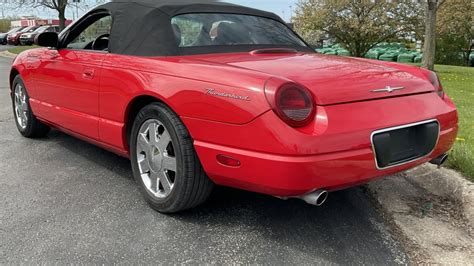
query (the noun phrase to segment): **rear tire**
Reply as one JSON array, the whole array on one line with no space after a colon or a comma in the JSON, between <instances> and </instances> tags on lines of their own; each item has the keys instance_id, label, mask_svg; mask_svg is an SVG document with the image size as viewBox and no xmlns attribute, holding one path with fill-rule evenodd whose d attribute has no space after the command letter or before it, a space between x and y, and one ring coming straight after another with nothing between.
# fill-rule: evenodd
<instances>
[{"instance_id":1,"label":"rear tire","mask_svg":"<svg viewBox=\"0 0 474 266\"><path fill-rule=\"evenodd\" d=\"M138 184L143 195L152 208L163 213L174 213L198 206L206 200L212 191L213 185L205 173L194 149L193 142L187 129L175 113L162 103L152 103L141 110L135 119L131 135L130 152L133 174L135 179Z\"/></svg>"},{"instance_id":2,"label":"rear tire","mask_svg":"<svg viewBox=\"0 0 474 266\"><path fill-rule=\"evenodd\" d=\"M12 86L12 103L15 120L16 125L19 131L24 137L31 138L38 138L46 136L51 128L44 124L35 117L32 111L29 101L30 99L26 88L19 74L14 79Z\"/></svg>"}]
</instances>

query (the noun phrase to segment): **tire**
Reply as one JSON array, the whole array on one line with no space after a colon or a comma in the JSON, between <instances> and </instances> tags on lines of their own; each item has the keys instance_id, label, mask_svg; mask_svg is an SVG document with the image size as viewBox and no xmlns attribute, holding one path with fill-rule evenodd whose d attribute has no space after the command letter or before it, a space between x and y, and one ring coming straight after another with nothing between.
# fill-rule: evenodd
<instances>
[{"instance_id":1,"label":"tire","mask_svg":"<svg viewBox=\"0 0 474 266\"><path fill-rule=\"evenodd\" d=\"M205 173L194 149L193 142L187 129L175 113L162 103L152 103L141 110L135 119L132 130L130 144L130 154L133 174L142 194L153 209L163 213L174 213L195 207L204 202L210 194L214 185Z\"/></svg>"},{"instance_id":2,"label":"tire","mask_svg":"<svg viewBox=\"0 0 474 266\"><path fill-rule=\"evenodd\" d=\"M31 138L40 138L46 136L50 130L50 127L49 127L38 120L34 115L31 108L29 100L30 99L26 88L23 81L19 75L17 75L14 80L12 84L12 92L11 96L12 100L13 111L16 125L19 131L24 137Z\"/></svg>"}]
</instances>

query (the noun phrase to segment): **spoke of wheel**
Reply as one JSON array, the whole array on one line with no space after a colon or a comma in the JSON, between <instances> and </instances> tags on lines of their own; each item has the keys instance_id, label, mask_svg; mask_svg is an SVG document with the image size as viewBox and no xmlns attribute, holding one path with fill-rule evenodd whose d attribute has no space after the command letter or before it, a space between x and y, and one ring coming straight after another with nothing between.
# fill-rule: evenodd
<instances>
[{"instance_id":1,"label":"spoke of wheel","mask_svg":"<svg viewBox=\"0 0 474 266\"><path fill-rule=\"evenodd\" d=\"M159 126L154 123L151 123L148 127L148 128L150 143L155 144L157 143L157 127Z\"/></svg>"},{"instance_id":2,"label":"spoke of wheel","mask_svg":"<svg viewBox=\"0 0 474 266\"><path fill-rule=\"evenodd\" d=\"M15 92L15 101L17 104L17 106L20 102L20 97L19 92Z\"/></svg>"},{"instance_id":3,"label":"spoke of wheel","mask_svg":"<svg viewBox=\"0 0 474 266\"><path fill-rule=\"evenodd\" d=\"M176 167L177 169L176 162L176 158L167 156L165 156L167 155L163 156L163 169L165 169L171 171L176 172Z\"/></svg>"},{"instance_id":4,"label":"spoke of wheel","mask_svg":"<svg viewBox=\"0 0 474 266\"><path fill-rule=\"evenodd\" d=\"M24 99L24 93L22 88L20 86L19 93L19 98L20 104Z\"/></svg>"},{"instance_id":5,"label":"spoke of wheel","mask_svg":"<svg viewBox=\"0 0 474 266\"><path fill-rule=\"evenodd\" d=\"M149 162L145 156L142 157L144 158L141 158L138 162L140 167L141 173L142 174L149 173L151 169L149 163Z\"/></svg>"},{"instance_id":6,"label":"spoke of wheel","mask_svg":"<svg viewBox=\"0 0 474 266\"><path fill-rule=\"evenodd\" d=\"M168 145L171 141L171 138L168 132L168 131L165 130L160 137L157 145L159 150L162 152L166 151L166 149Z\"/></svg>"},{"instance_id":7,"label":"spoke of wheel","mask_svg":"<svg viewBox=\"0 0 474 266\"><path fill-rule=\"evenodd\" d=\"M28 110L28 107L26 101L22 101L21 104L21 108L24 112Z\"/></svg>"},{"instance_id":8,"label":"spoke of wheel","mask_svg":"<svg viewBox=\"0 0 474 266\"><path fill-rule=\"evenodd\" d=\"M22 122L23 126L26 126L27 120L27 116L26 112L23 111L21 115L22 119Z\"/></svg>"},{"instance_id":9,"label":"spoke of wheel","mask_svg":"<svg viewBox=\"0 0 474 266\"><path fill-rule=\"evenodd\" d=\"M166 173L162 171L161 171L159 175L159 181L162 185L166 195L170 193L171 189L171 183Z\"/></svg>"},{"instance_id":10,"label":"spoke of wheel","mask_svg":"<svg viewBox=\"0 0 474 266\"><path fill-rule=\"evenodd\" d=\"M22 103L20 95L17 93L15 97L16 106L21 112L22 107Z\"/></svg>"},{"instance_id":11,"label":"spoke of wheel","mask_svg":"<svg viewBox=\"0 0 474 266\"><path fill-rule=\"evenodd\" d=\"M149 142L146 138L146 134L144 133L139 133L138 141L139 152L145 152L148 157L149 155L149 151L150 147Z\"/></svg>"},{"instance_id":12,"label":"spoke of wheel","mask_svg":"<svg viewBox=\"0 0 474 266\"><path fill-rule=\"evenodd\" d=\"M150 182L150 190L154 192L158 192L159 191L158 186L159 182L159 178L157 174L153 172L150 172L149 176Z\"/></svg>"}]
</instances>

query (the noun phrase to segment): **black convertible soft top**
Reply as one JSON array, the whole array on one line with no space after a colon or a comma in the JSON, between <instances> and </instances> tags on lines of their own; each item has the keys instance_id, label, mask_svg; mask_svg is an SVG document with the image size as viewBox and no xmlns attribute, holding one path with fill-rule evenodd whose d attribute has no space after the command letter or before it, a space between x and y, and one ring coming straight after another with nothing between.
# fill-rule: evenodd
<instances>
[{"instance_id":1,"label":"black convertible soft top","mask_svg":"<svg viewBox=\"0 0 474 266\"><path fill-rule=\"evenodd\" d=\"M142 56L168 56L184 54L183 49L179 48L176 42L171 23L173 16L192 13L224 13L248 15L263 17L275 20L284 24L283 20L275 14L241 6L232 4L209 0L188 1L184 0L158 0L154 1L148 0L134 1L120 0L116 0L111 2L97 7L91 11L86 16L102 12L106 12L111 14L113 19L111 31L109 39L109 51L113 53ZM203 47L200 49L209 49L209 47Z\"/></svg>"}]
</instances>

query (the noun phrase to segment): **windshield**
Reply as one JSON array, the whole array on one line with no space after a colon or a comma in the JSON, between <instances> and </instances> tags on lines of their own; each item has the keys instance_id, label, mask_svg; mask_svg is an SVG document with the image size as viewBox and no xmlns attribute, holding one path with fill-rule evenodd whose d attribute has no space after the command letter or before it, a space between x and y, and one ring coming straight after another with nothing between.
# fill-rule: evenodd
<instances>
[{"instance_id":1,"label":"windshield","mask_svg":"<svg viewBox=\"0 0 474 266\"><path fill-rule=\"evenodd\" d=\"M39 26L34 26L29 28L28 28L23 32L29 33L34 32L38 27Z\"/></svg>"},{"instance_id":2,"label":"windshield","mask_svg":"<svg viewBox=\"0 0 474 266\"><path fill-rule=\"evenodd\" d=\"M23 30L17 31L20 33L24 33L28 32L31 28L32 27L27 27L25 28L21 29Z\"/></svg>"},{"instance_id":3,"label":"windshield","mask_svg":"<svg viewBox=\"0 0 474 266\"><path fill-rule=\"evenodd\" d=\"M14 28L7 32L8 33L13 33L18 31L22 29L21 27L16 27L18 28Z\"/></svg>"},{"instance_id":4,"label":"windshield","mask_svg":"<svg viewBox=\"0 0 474 266\"><path fill-rule=\"evenodd\" d=\"M175 16L171 21L174 33L179 47L183 48L218 46L262 46L267 45L271 46L298 47L307 47L305 43L285 25L278 21L272 19L261 17L247 15L229 14L220 13L218 14L200 13Z\"/></svg>"},{"instance_id":5,"label":"windshield","mask_svg":"<svg viewBox=\"0 0 474 266\"><path fill-rule=\"evenodd\" d=\"M42 26L38 28L33 32L39 33L42 33L43 32L49 28L49 26Z\"/></svg>"}]
</instances>

